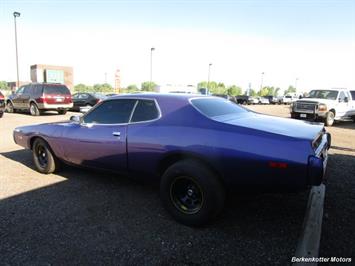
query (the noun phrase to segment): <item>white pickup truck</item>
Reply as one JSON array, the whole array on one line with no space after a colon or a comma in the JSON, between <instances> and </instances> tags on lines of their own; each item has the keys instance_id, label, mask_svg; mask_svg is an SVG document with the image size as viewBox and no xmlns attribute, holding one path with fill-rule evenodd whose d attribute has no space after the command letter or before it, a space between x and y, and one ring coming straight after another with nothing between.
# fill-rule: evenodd
<instances>
[{"instance_id":1,"label":"white pickup truck","mask_svg":"<svg viewBox=\"0 0 355 266\"><path fill-rule=\"evenodd\" d=\"M355 90L350 91L346 89L328 89L326 90L312 90L307 97L303 98L292 103L290 108L291 110L291 117L297 119L304 119L316 121L320 121L324 122L326 126L332 126L335 120L344 121L355 121Z\"/></svg>"}]
</instances>

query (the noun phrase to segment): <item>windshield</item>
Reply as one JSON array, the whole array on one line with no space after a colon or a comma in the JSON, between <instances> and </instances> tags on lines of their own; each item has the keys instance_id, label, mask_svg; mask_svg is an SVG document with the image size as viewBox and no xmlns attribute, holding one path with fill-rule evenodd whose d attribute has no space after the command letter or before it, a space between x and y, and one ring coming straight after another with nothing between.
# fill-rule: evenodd
<instances>
[{"instance_id":1,"label":"windshield","mask_svg":"<svg viewBox=\"0 0 355 266\"><path fill-rule=\"evenodd\" d=\"M214 118L220 116L228 115L233 114L239 114L248 112L247 110L230 101L226 100L222 98L216 98L200 98L191 100L192 105L200 111L201 113L210 118Z\"/></svg>"},{"instance_id":2,"label":"windshield","mask_svg":"<svg viewBox=\"0 0 355 266\"><path fill-rule=\"evenodd\" d=\"M325 99L336 100L336 99L338 95L338 91L332 90L312 90L306 98L314 98Z\"/></svg>"}]
</instances>

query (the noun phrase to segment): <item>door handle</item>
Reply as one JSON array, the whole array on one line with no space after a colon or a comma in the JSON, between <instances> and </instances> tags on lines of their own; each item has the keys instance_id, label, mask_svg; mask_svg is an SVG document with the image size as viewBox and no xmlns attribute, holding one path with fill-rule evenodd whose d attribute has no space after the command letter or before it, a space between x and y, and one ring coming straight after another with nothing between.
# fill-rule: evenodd
<instances>
[{"instance_id":1,"label":"door handle","mask_svg":"<svg viewBox=\"0 0 355 266\"><path fill-rule=\"evenodd\" d=\"M112 135L118 137L120 137L121 133L119 132L113 132Z\"/></svg>"}]
</instances>

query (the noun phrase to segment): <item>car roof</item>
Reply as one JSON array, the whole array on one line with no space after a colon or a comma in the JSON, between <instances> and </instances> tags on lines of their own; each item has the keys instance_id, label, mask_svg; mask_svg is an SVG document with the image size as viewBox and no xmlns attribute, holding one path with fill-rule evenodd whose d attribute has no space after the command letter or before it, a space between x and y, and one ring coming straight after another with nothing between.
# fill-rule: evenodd
<instances>
[{"instance_id":1,"label":"car roof","mask_svg":"<svg viewBox=\"0 0 355 266\"><path fill-rule=\"evenodd\" d=\"M212 96L208 96L199 94L176 93L126 93L128 94L123 94L112 96L108 99L113 99L128 98L136 98L147 99L145 98L161 100L162 99L171 99L188 100L193 98L197 98L201 97L201 98L206 97L210 97Z\"/></svg>"}]
</instances>

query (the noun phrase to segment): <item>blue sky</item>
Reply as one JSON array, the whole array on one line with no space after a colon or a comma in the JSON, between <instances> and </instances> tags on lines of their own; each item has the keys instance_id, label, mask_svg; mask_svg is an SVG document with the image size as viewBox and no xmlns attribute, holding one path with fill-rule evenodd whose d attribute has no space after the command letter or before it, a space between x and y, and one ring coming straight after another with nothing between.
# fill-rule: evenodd
<instances>
[{"instance_id":1,"label":"blue sky","mask_svg":"<svg viewBox=\"0 0 355 266\"><path fill-rule=\"evenodd\" d=\"M26 56L24 47L30 39L20 38L21 31L34 36L52 31L48 36L64 36L63 32L70 32L70 38L78 42L84 38L86 42L98 35L107 42L119 44L119 38L111 35L121 35L123 41L143 43L137 49L148 49L152 46L158 46L156 56L159 56L159 44L164 42L162 34L167 34L168 38L173 38L175 33L179 38L175 46L168 42L164 44L174 48L175 53L180 46L182 54L191 53L190 59L194 54L185 46L185 42L194 42L193 49L198 49L199 45L209 46L212 55L204 64L211 60L224 63L229 55L222 53L225 46L229 54L233 54L233 46L241 40L246 46L254 46L256 41L261 47L253 47L250 54L259 49L267 53L277 53L277 48L291 52L300 47L307 53L311 53L318 46L322 46L324 56L333 54L334 60L329 64L344 64L355 73L355 65L347 61L345 51L349 58L355 58L353 50L355 43L355 0L321 1L210 1L14 1L0 0L0 29L9 36L9 43L2 50L10 49L13 41L13 11L22 12L19 21L19 48L22 52L22 63L29 64L36 59ZM255 72L273 73L276 68L267 68L266 60L270 60L261 56L259 62L253 57L253 64L263 66L259 70L257 66ZM147 78L143 72L148 70L142 68L134 81L132 73L126 83L138 83ZM239 82L244 87L248 79L234 79L223 74L214 78L226 79L227 83ZM277 75L271 76L269 82L285 87L286 81L277 81ZM76 82L96 82L92 79L85 79L82 72ZM191 77L187 80L172 77L173 82L195 82ZM250 82L257 83L258 74L249 74ZM348 77L345 85L355 86L353 77ZM91 37L83 36L76 38L77 32L87 32ZM319 82L318 86L336 85L336 79L328 84ZM337 57L344 58L345 62L336 60L338 51L343 53ZM13 72L2 77L0 72L0 78L13 78ZM81 68L80 63L68 60L68 63L75 63L74 67ZM132 35L142 34L142 32L150 33L141 38ZM98 72L111 72L103 66ZM114 54L115 46L102 48L111 50ZM55 63L56 58L47 57L48 61ZM203 77L203 73L197 73L196 80ZM306 86L317 85L315 79ZM98 59L99 64L104 65L106 60ZM280 55L274 54L280 64L285 62L278 59ZM270 49L265 49L264 40L269 45ZM193 37L202 32L204 37ZM128 50L133 45L119 48ZM14 58L8 57L10 66ZM106 66L115 65L108 60ZM161 73L160 78L162 82L166 82ZM245 57L240 63L247 64ZM293 69L295 77L298 69ZM96 40L94 48L100 43ZM73 50L81 48L74 45ZM345 78L338 74L339 80ZM227 41L233 38L230 45ZM53 46L53 38L49 41ZM208 44L211 39L214 44ZM302 62L297 62L301 68ZM323 56L319 55L315 60ZM301 85L302 77L299 77ZM71 57L76 54L67 55Z\"/></svg>"}]
</instances>

